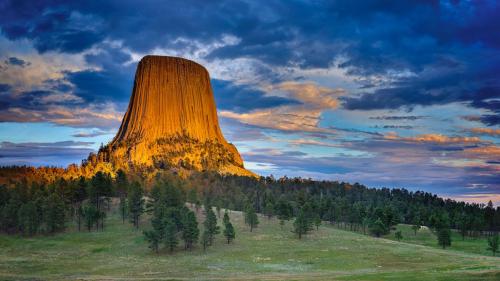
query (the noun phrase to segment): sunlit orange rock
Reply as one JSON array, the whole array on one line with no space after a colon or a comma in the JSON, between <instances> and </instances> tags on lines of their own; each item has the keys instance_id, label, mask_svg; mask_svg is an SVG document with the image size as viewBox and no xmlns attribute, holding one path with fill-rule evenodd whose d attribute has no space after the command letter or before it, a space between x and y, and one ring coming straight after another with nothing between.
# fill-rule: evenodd
<instances>
[{"instance_id":1,"label":"sunlit orange rock","mask_svg":"<svg viewBox=\"0 0 500 281\"><path fill-rule=\"evenodd\" d=\"M215 170L219 172L244 175L254 175L243 167L243 161L234 145L227 142L220 129L208 71L202 65L186 59L174 57L160 56L146 56L139 62L136 73L133 90L128 109L117 134L110 144L100 151L98 156L99 160L111 162L116 166L129 165L137 165L152 166L162 168L176 167L198 170Z\"/></svg>"}]
</instances>

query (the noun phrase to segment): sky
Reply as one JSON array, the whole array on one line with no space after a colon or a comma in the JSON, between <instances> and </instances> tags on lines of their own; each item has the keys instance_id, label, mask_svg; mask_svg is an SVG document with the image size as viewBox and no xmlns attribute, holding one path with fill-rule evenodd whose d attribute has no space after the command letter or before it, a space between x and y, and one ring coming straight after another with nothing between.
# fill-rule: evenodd
<instances>
[{"instance_id":1,"label":"sky","mask_svg":"<svg viewBox=\"0 0 500 281\"><path fill-rule=\"evenodd\" d=\"M111 140L117 131L131 95L135 69L139 60L147 54L178 56L193 60L205 66L210 74L222 130L227 140L235 144L245 160L245 166L258 174L356 182L372 187L404 188L432 192L445 197L472 202L500 204L500 4L496 1L278 1L268 0L236 1L110 1L46 1L0 0L0 165L64 165L78 163L92 151Z\"/></svg>"}]
</instances>

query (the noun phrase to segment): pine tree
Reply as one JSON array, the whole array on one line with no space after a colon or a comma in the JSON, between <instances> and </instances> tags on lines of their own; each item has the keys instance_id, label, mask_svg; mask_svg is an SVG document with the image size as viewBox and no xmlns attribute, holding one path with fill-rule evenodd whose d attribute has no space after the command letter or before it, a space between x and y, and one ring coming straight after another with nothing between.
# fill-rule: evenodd
<instances>
[{"instance_id":1,"label":"pine tree","mask_svg":"<svg viewBox=\"0 0 500 281\"><path fill-rule=\"evenodd\" d=\"M228 245L235 237L235 231L233 226L229 221L226 225L225 223L224 236L226 237Z\"/></svg>"},{"instance_id":2,"label":"pine tree","mask_svg":"<svg viewBox=\"0 0 500 281\"><path fill-rule=\"evenodd\" d=\"M197 242L198 241L199 233L198 223L196 219L196 217L193 211L188 211L186 215L184 217L183 223L183 227L182 240L183 238L185 244L185 248L191 250L193 246L193 244Z\"/></svg>"},{"instance_id":3,"label":"pine tree","mask_svg":"<svg viewBox=\"0 0 500 281\"><path fill-rule=\"evenodd\" d=\"M213 245L215 235L219 234L220 232L219 226L217 224L217 219L215 215L215 214L211 208L206 209L206 218L204 224L205 231L207 231L209 236L209 245Z\"/></svg>"},{"instance_id":4,"label":"pine tree","mask_svg":"<svg viewBox=\"0 0 500 281\"><path fill-rule=\"evenodd\" d=\"M274 214L274 206L272 202L270 201L266 201L264 208L264 212L268 219L271 219Z\"/></svg>"},{"instance_id":5,"label":"pine tree","mask_svg":"<svg viewBox=\"0 0 500 281\"><path fill-rule=\"evenodd\" d=\"M250 226L250 232L254 231L253 230L253 228L256 228L259 223L258 217L253 206L248 206L245 213L245 223Z\"/></svg>"},{"instance_id":6,"label":"pine tree","mask_svg":"<svg viewBox=\"0 0 500 281\"><path fill-rule=\"evenodd\" d=\"M449 228L445 227L441 227L438 231L438 243L444 250L447 246L451 246L451 232Z\"/></svg>"},{"instance_id":7,"label":"pine tree","mask_svg":"<svg viewBox=\"0 0 500 281\"><path fill-rule=\"evenodd\" d=\"M287 221L291 218L292 214L292 208L288 201L286 199L282 198L281 197L277 204L277 214L279 221L280 219L280 225L282 229L286 221Z\"/></svg>"},{"instance_id":8,"label":"pine tree","mask_svg":"<svg viewBox=\"0 0 500 281\"><path fill-rule=\"evenodd\" d=\"M417 231L421 228L421 223L420 218L417 214L413 219L412 231L413 230L414 232L415 237L417 235Z\"/></svg>"},{"instance_id":9,"label":"pine tree","mask_svg":"<svg viewBox=\"0 0 500 281\"><path fill-rule=\"evenodd\" d=\"M39 226L39 217L37 212L37 208L34 202L31 201L27 203L22 205L18 212L18 219L21 231L26 235L31 236L37 233Z\"/></svg>"},{"instance_id":10,"label":"pine tree","mask_svg":"<svg viewBox=\"0 0 500 281\"><path fill-rule=\"evenodd\" d=\"M139 183L136 182L130 186L130 191L128 195L128 207L129 213L131 217L130 218L132 222L136 228L137 229L139 228L140 218L140 217L144 211L144 205L143 192L141 187Z\"/></svg>"},{"instance_id":11,"label":"pine tree","mask_svg":"<svg viewBox=\"0 0 500 281\"><path fill-rule=\"evenodd\" d=\"M319 214L316 214L314 217L314 225L316 226L316 230L319 230L319 226L320 226L322 222L320 217Z\"/></svg>"},{"instance_id":12,"label":"pine tree","mask_svg":"<svg viewBox=\"0 0 500 281\"><path fill-rule=\"evenodd\" d=\"M415 237L417 233L417 231L422 227L419 225L414 224L415 225L411 225L413 226L411 227L414 232Z\"/></svg>"},{"instance_id":13,"label":"pine tree","mask_svg":"<svg viewBox=\"0 0 500 281\"><path fill-rule=\"evenodd\" d=\"M220 220L221 213L220 215L221 211L221 208L219 204L217 204L216 207L217 216Z\"/></svg>"},{"instance_id":14,"label":"pine tree","mask_svg":"<svg viewBox=\"0 0 500 281\"><path fill-rule=\"evenodd\" d=\"M82 220L83 214L83 210L82 206L83 202L87 197L87 187L88 189L87 182L85 178L86 177L81 176L75 184L74 190L73 199L74 204L76 204L75 211L78 228L78 231L81 231Z\"/></svg>"},{"instance_id":15,"label":"pine tree","mask_svg":"<svg viewBox=\"0 0 500 281\"><path fill-rule=\"evenodd\" d=\"M44 209L44 219L47 229L48 233L54 233L63 230L65 227L65 205L62 199L55 193L53 193L47 197L45 202Z\"/></svg>"},{"instance_id":16,"label":"pine tree","mask_svg":"<svg viewBox=\"0 0 500 281\"><path fill-rule=\"evenodd\" d=\"M149 244L149 248L150 248L157 253L158 253L159 249L159 245L161 241L161 240L157 231L153 230L148 230L150 231L145 231L143 232L146 240Z\"/></svg>"},{"instance_id":17,"label":"pine tree","mask_svg":"<svg viewBox=\"0 0 500 281\"><path fill-rule=\"evenodd\" d=\"M380 218L379 218L370 224L369 229L370 232L377 237L379 237L384 234L387 233L387 228Z\"/></svg>"},{"instance_id":18,"label":"pine tree","mask_svg":"<svg viewBox=\"0 0 500 281\"><path fill-rule=\"evenodd\" d=\"M122 223L125 223L125 219L127 218L128 210L128 205L127 198L123 196L120 197L119 207L122 219Z\"/></svg>"},{"instance_id":19,"label":"pine tree","mask_svg":"<svg viewBox=\"0 0 500 281\"><path fill-rule=\"evenodd\" d=\"M462 237L462 240L465 240L465 236L466 236L469 229L469 217L465 214L461 214L459 218L458 219L458 228Z\"/></svg>"},{"instance_id":20,"label":"pine tree","mask_svg":"<svg viewBox=\"0 0 500 281\"><path fill-rule=\"evenodd\" d=\"M210 235L207 229L205 229L202 234L201 240L200 242L202 245L205 252L206 250L206 249L210 244Z\"/></svg>"},{"instance_id":21,"label":"pine tree","mask_svg":"<svg viewBox=\"0 0 500 281\"><path fill-rule=\"evenodd\" d=\"M96 208L94 204L88 203L82 207L82 213L85 223L86 226L89 232L91 231L93 225L97 218L98 214L97 208Z\"/></svg>"},{"instance_id":22,"label":"pine tree","mask_svg":"<svg viewBox=\"0 0 500 281\"><path fill-rule=\"evenodd\" d=\"M294 228L293 232L297 234L299 239L301 239L303 235L307 234L307 232L311 230L311 223L310 223L308 218L305 213L304 210L301 209L298 214L293 224Z\"/></svg>"},{"instance_id":23,"label":"pine tree","mask_svg":"<svg viewBox=\"0 0 500 281\"><path fill-rule=\"evenodd\" d=\"M18 219L18 211L22 204L22 202L19 197L20 196L15 195L10 198L2 209L1 215L2 227L6 232L11 233L16 232L18 229L19 224Z\"/></svg>"},{"instance_id":24,"label":"pine tree","mask_svg":"<svg viewBox=\"0 0 500 281\"><path fill-rule=\"evenodd\" d=\"M494 256L495 256L499 249L499 235L497 234L489 238L488 239L488 246L487 250L492 251L493 255Z\"/></svg>"},{"instance_id":25,"label":"pine tree","mask_svg":"<svg viewBox=\"0 0 500 281\"><path fill-rule=\"evenodd\" d=\"M223 223L225 227L224 231L223 233L227 240L228 245L235 237L235 231L233 226L230 221L229 214L228 216L227 208L224 214Z\"/></svg>"},{"instance_id":26,"label":"pine tree","mask_svg":"<svg viewBox=\"0 0 500 281\"><path fill-rule=\"evenodd\" d=\"M230 220L227 209L226 209L224 213L223 222L224 225L228 224L230 221Z\"/></svg>"},{"instance_id":27,"label":"pine tree","mask_svg":"<svg viewBox=\"0 0 500 281\"><path fill-rule=\"evenodd\" d=\"M174 248L176 247L178 243L177 234L177 228L175 224L175 222L170 219L166 219L165 224L165 233L164 242L165 246L169 249L170 252L173 252Z\"/></svg>"},{"instance_id":28,"label":"pine tree","mask_svg":"<svg viewBox=\"0 0 500 281\"><path fill-rule=\"evenodd\" d=\"M402 233L402 232L403 231L399 230L395 232L395 238L399 241L403 238Z\"/></svg>"}]
</instances>

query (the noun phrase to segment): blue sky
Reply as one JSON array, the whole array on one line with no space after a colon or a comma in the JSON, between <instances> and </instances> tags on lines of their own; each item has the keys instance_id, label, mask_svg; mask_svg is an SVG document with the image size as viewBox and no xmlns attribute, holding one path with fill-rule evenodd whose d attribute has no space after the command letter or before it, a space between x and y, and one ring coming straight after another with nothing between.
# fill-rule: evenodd
<instances>
[{"instance_id":1,"label":"blue sky","mask_svg":"<svg viewBox=\"0 0 500 281\"><path fill-rule=\"evenodd\" d=\"M204 1L143 1L140 5L135 1L3 1L0 6L0 164L63 165L76 162L112 138L118 127L130 97L135 67L142 56L149 54L180 56L202 63L210 71L222 129L226 138L237 146L249 168L262 175L297 176L363 183L375 187L405 187L412 190L419 189L462 200L474 202L500 201L500 32L500 4L494 1L215 1L209 4Z\"/></svg>"}]
</instances>

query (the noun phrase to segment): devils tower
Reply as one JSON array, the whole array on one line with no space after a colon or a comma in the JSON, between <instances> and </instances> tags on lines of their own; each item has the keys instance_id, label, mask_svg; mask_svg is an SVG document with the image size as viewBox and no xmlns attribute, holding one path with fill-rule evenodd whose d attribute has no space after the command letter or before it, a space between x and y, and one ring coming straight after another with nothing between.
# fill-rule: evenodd
<instances>
[{"instance_id":1,"label":"devils tower","mask_svg":"<svg viewBox=\"0 0 500 281\"><path fill-rule=\"evenodd\" d=\"M226 141L219 126L216 108L208 71L202 65L183 58L163 56L145 56L139 63L136 71L134 84L130 102L117 135L106 147L102 148L97 156L100 160L112 163L121 168L125 165L153 167L165 169L172 168L191 170L214 170L218 172L243 175L254 175L243 167L243 162L235 146Z\"/></svg>"}]
</instances>

